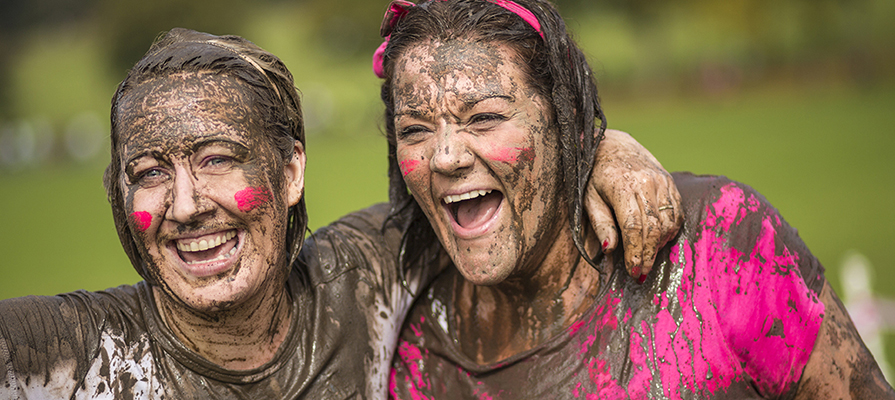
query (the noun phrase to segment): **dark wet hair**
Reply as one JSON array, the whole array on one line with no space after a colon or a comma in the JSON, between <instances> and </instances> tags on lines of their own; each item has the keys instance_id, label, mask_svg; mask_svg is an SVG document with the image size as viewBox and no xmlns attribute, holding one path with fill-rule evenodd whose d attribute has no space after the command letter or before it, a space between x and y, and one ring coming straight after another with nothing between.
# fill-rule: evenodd
<instances>
[{"instance_id":1,"label":"dark wet hair","mask_svg":"<svg viewBox=\"0 0 895 400\"><path fill-rule=\"evenodd\" d=\"M293 155L296 140L304 145L305 139L299 96L294 84L292 75L280 59L247 40L236 36L218 36L181 28L175 28L159 37L145 54L128 73L125 79L120 83L112 100L111 115L111 158L103 179L119 238L134 267L143 278L152 283L157 283L148 271L139 251L128 223L120 181L122 172L119 148L119 108L122 97L130 90L143 82L184 72L209 72L219 75L237 78L246 84L246 92L253 100L252 108L265 128L266 140L282 157L276 159L272 171L282 170ZM297 256L303 240L308 220L304 197L288 210L286 245L290 262Z\"/></svg>"},{"instance_id":2,"label":"dark wet hair","mask_svg":"<svg viewBox=\"0 0 895 400\"><path fill-rule=\"evenodd\" d=\"M593 165L597 146L602 138L607 123L599 102L595 78L585 56L567 31L564 21L552 4L542 0L514 0L518 4L532 12L540 24L543 37L518 15L500 6L484 0L441 0L425 2L414 7L407 7L407 14L394 24L388 44L383 55L384 81L381 88L381 97L385 105L385 125L389 148L389 195L394 217L403 219L409 225L401 251L404 266L419 259L436 238L421 209L409 194L397 161L393 90L395 61L410 47L421 42L460 40L502 43L510 47L522 62L520 66L528 81L553 107L553 118L559 137L563 186L569 201L569 220L575 245L594 267L596 262L587 256L584 247L585 222L583 206L584 193Z\"/></svg>"}]
</instances>

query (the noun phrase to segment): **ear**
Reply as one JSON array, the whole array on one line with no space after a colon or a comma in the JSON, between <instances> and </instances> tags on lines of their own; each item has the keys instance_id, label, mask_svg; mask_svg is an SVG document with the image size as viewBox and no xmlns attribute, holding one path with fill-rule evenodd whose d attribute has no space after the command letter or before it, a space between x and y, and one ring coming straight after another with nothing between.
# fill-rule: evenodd
<instances>
[{"instance_id":1,"label":"ear","mask_svg":"<svg viewBox=\"0 0 895 400\"><path fill-rule=\"evenodd\" d=\"M296 205L301 199L303 195L304 185L304 176L306 161L306 155L304 151L303 145L300 141L295 141L294 148L294 152L290 161L285 166L285 179L286 199L289 207Z\"/></svg>"}]
</instances>

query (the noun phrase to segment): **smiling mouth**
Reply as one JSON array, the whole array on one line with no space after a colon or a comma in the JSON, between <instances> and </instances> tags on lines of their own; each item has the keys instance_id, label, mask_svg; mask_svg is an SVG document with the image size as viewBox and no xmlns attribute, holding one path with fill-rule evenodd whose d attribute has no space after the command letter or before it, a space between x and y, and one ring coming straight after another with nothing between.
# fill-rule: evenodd
<instances>
[{"instance_id":1,"label":"smiling mouth","mask_svg":"<svg viewBox=\"0 0 895 400\"><path fill-rule=\"evenodd\" d=\"M499 191L487 190L474 190L469 192L458 195L453 195L445 196L443 200L449 214L457 225L464 229L476 229L491 220L498 209L503 198L503 194Z\"/></svg>"},{"instance_id":2,"label":"smiling mouth","mask_svg":"<svg viewBox=\"0 0 895 400\"><path fill-rule=\"evenodd\" d=\"M237 234L236 230L227 230L229 231L220 232L195 238L174 240L178 255L187 265L194 265L225 260L235 254L237 250L238 239L236 239Z\"/></svg>"}]
</instances>

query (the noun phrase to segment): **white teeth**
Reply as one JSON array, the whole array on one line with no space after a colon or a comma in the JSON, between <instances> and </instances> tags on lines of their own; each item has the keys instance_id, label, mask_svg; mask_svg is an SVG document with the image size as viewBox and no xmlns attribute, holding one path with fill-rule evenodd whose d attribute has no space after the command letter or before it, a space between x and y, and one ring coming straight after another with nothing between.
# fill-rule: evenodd
<instances>
[{"instance_id":1,"label":"white teeth","mask_svg":"<svg viewBox=\"0 0 895 400\"><path fill-rule=\"evenodd\" d=\"M466 200L478 197L483 196L491 192L491 190L475 190L457 195L449 195L444 198L444 203L449 204L464 200Z\"/></svg>"},{"instance_id":2,"label":"white teeth","mask_svg":"<svg viewBox=\"0 0 895 400\"><path fill-rule=\"evenodd\" d=\"M233 238L236 234L235 230L231 230L217 235L212 239L206 239L185 243L182 241L176 241L176 246L178 250L188 252L194 252L207 250L216 247Z\"/></svg>"}]
</instances>

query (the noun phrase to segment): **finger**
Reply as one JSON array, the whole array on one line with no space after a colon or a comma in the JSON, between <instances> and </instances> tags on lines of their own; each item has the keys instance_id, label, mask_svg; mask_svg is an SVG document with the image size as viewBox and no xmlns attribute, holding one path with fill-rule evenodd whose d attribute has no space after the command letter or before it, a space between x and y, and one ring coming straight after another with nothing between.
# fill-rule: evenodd
<instances>
[{"instance_id":1,"label":"finger","mask_svg":"<svg viewBox=\"0 0 895 400\"><path fill-rule=\"evenodd\" d=\"M654 265L657 252L662 244L660 243L663 238L663 231L659 215L660 215L654 193L652 198L646 197L649 193L643 193L642 209L644 221L644 226L643 233L644 237L642 255L643 263L640 274L645 275L649 273Z\"/></svg>"},{"instance_id":2,"label":"finger","mask_svg":"<svg viewBox=\"0 0 895 400\"><path fill-rule=\"evenodd\" d=\"M621 225L622 240L624 247L624 254L626 269L629 274L636 279L640 279L642 267L643 231L643 215L641 211L640 195L629 195L620 197L614 204L621 204L622 208L616 208L616 216Z\"/></svg>"},{"instance_id":3,"label":"finger","mask_svg":"<svg viewBox=\"0 0 895 400\"><path fill-rule=\"evenodd\" d=\"M682 225L683 221L683 207L681 204L680 194L674 185L672 178L668 177L667 193L663 196L664 198L658 210L662 240L659 244L660 248L673 238L677 233Z\"/></svg>"},{"instance_id":4,"label":"finger","mask_svg":"<svg viewBox=\"0 0 895 400\"><path fill-rule=\"evenodd\" d=\"M586 202L585 207L591 226L598 237L601 248L604 254L609 253L616 248L618 240L618 234L615 227L615 220L609 207L595 191L588 191L585 200Z\"/></svg>"}]
</instances>

